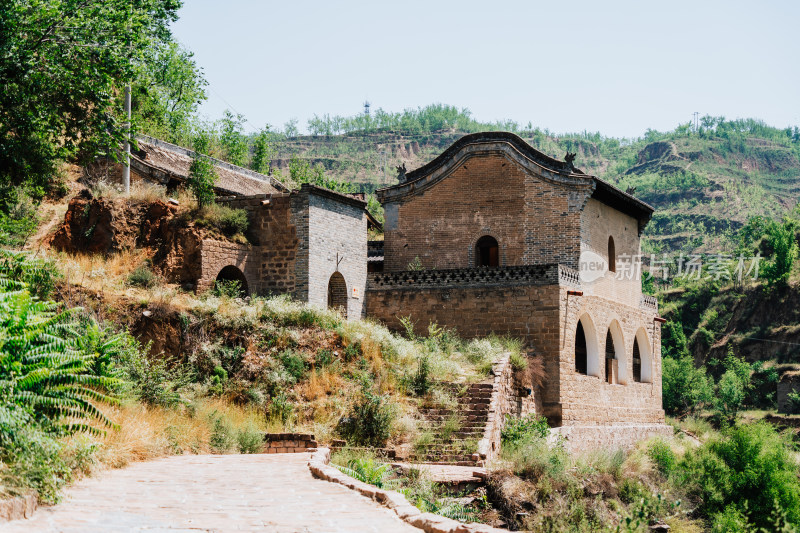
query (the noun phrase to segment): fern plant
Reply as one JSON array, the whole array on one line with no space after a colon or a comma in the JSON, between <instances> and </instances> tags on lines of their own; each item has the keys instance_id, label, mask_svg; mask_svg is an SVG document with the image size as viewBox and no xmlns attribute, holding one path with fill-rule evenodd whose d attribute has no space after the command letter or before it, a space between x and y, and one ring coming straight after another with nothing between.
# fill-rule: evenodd
<instances>
[{"instance_id":1,"label":"fern plant","mask_svg":"<svg viewBox=\"0 0 800 533\"><path fill-rule=\"evenodd\" d=\"M358 480L384 489L392 489L398 486L398 480L388 479L392 469L389 464L377 462L371 459L354 459L348 462L347 466L343 466L332 463L330 464L345 474Z\"/></svg>"},{"instance_id":2,"label":"fern plant","mask_svg":"<svg viewBox=\"0 0 800 533\"><path fill-rule=\"evenodd\" d=\"M114 403L117 399L102 392L118 384L117 378L95 375L90 370L96 356L81 349L77 321L73 318L74 310L59 312L55 303L40 301L31 295L23 283L0 277L0 399L3 405L17 405L29 412L36 420L59 432L72 432L80 430L98 434L100 430L88 422L96 422L114 428L114 423L94 405L99 402Z\"/></svg>"}]
</instances>

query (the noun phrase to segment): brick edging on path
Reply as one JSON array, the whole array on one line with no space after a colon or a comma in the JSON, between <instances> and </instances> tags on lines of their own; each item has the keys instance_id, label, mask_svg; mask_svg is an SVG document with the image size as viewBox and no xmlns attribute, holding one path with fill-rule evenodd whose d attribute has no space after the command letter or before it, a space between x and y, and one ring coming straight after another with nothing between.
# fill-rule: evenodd
<instances>
[{"instance_id":1,"label":"brick edging on path","mask_svg":"<svg viewBox=\"0 0 800 533\"><path fill-rule=\"evenodd\" d=\"M381 489L348 476L337 469L329 465L331 453L329 448L319 448L312 456L308 464L310 471L316 477L331 482L338 483L384 505L395 512L399 518L413 526L423 530L428 533L507 533L507 530L499 529L483 524L473 523L464 523L431 513L423 513L409 502L403 495L395 491Z\"/></svg>"}]
</instances>

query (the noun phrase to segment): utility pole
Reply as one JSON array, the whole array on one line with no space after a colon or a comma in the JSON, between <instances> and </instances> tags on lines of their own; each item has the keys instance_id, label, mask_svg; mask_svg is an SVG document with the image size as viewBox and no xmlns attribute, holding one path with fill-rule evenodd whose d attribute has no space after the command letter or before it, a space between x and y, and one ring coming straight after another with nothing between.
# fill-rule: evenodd
<instances>
[{"instance_id":1,"label":"utility pole","mask_svg":"<svg viewBox=\"0 0 800 533\"><path fill-rule=\"evenodd\" d=\"M694 123L694 132L696 133L698 130L698 120L699 112L695 112L693 113Z\"/></svg>"},{"instance_id":2,"label":"utility pole","mask_svg":"<svg viewBox=\"0 0 800 533\"><path fill-rule=\"evenodd\" d=\"M130 194L130 141L131 119L131 85L127 84L125 87L125 108L126 118L125 131L124 154L123 178L124 192L126 196Z\"/></svg>"}]
</instances>

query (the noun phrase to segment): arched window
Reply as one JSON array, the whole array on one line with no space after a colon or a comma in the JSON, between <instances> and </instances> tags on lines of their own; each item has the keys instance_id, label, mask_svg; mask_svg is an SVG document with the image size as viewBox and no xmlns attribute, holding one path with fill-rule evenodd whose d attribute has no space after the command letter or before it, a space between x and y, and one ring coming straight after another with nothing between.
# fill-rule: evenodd
<instances>
[{"instance_id":1,"label":"arched window","mask_svg":"<svg viewBox=\"0 0 800 533\"><path fill-rule=\"evenodd\" d=\"M633 356L634 380L639 382L648 383L652 382L652 354L648 337L645 328L641 327L637 332L635 338ZM638 379L637 376L637 357L639 361L638 366Z\"/></svg>"},{"instance_id":2,"label":"arched window","mask_svg":"<svg viewBox=\"0 0 800 533\"><path fill-rule=\"evenodd\" d=\"M607 333L605 350L606 354L606 382L613 383L614 381L615 370L616 352L610 329Z\"/></svg>"},{"instance_id":3,"label":"arched window","mask_svg":"<svg viewBox=\"0 0 800 533\"><path fill-rule=\"evenodd\" d=\"M585 334L582 323L578 321L575 340L575 372L582 374L588 374L587 361L587 354L588 354Z\"/></svg>"},{"instance_id":4,"label":"arched window","mask_svg":"<svg viewBox=\"0 0 800 533\"><path fill-rule=\"evenodd\" d=\"M328 288L327 303L328 307L339 310L346 319L347 316L347 308L348 300L347 287L345 279L341 273L337 271L332 274L329 280Z\"/></svg>"},{"instance_id":5,"label":"arched window","mask_svg":"<svg viewBox=\"0 0 800 533\"><path fill-rule=\"evenodd\" d=\"M615 245L613 237L609 235L608 244L608 268L610 272L616 272L616 256Z\"/></svg>"},{"instance_id":6,"label":"arched window","mask_svg":"<svg viewBox=\"0 0 800 533\"><path fill-rule=\"evenodd\" d=\"M495 267L499 266L499 249L497 240L490 236L486 235L477 240L475 252L476 266L483 267Z\"/></svg>"},{"instance_id":7,"label":"arched window","mask_svg":"<svg viewBox=\"0 0 800 533\"><path fill-rule=\"evenodd\" d=\"M216 281L231 286L238 283L238 290L241 296L246 296L249 292L248 284L245 276L241 270L235 266L230 265L223 268L216 277Z\"/></svg>"}]
</instances>

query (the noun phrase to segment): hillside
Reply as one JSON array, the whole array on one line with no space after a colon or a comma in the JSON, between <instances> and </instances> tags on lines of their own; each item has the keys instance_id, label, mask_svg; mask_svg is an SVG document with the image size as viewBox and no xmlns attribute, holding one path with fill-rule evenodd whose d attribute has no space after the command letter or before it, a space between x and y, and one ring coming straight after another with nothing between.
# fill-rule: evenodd
<instances>
[{"instance_id":1,"label":"hillside","mask_svg":"<svg viewBox=\"0 0 800 533\"><path fill-rule=\"evenodd\" d=\"M338 135L309 135L281 139L272 162L273 171L286 169L294 156L324 167L326 176L356 184L359 189L367 191L395 183L396 167L404 163L410 171L429 161L460 137L477 129L497 129L508 126L534 147L553 157L562 158L567 151L577 152L576 166L611 182L623 189L635 187L635 195L653 205L657 210L646 232L645 252L714 252L731 249L729 234L741 227L748 217L758 215L777 217L792 209L800 197L800 135L796 129L778 130L755 120L727 121L708 117L696 131L686 125L665 133L649 130L644 137L636 139L616 139L588 133L558 135L536 129L521 130L514 124L470 124L460 128L456 126L428 132L371 130L351 131Z\"/></svg>"}]
</instances>

